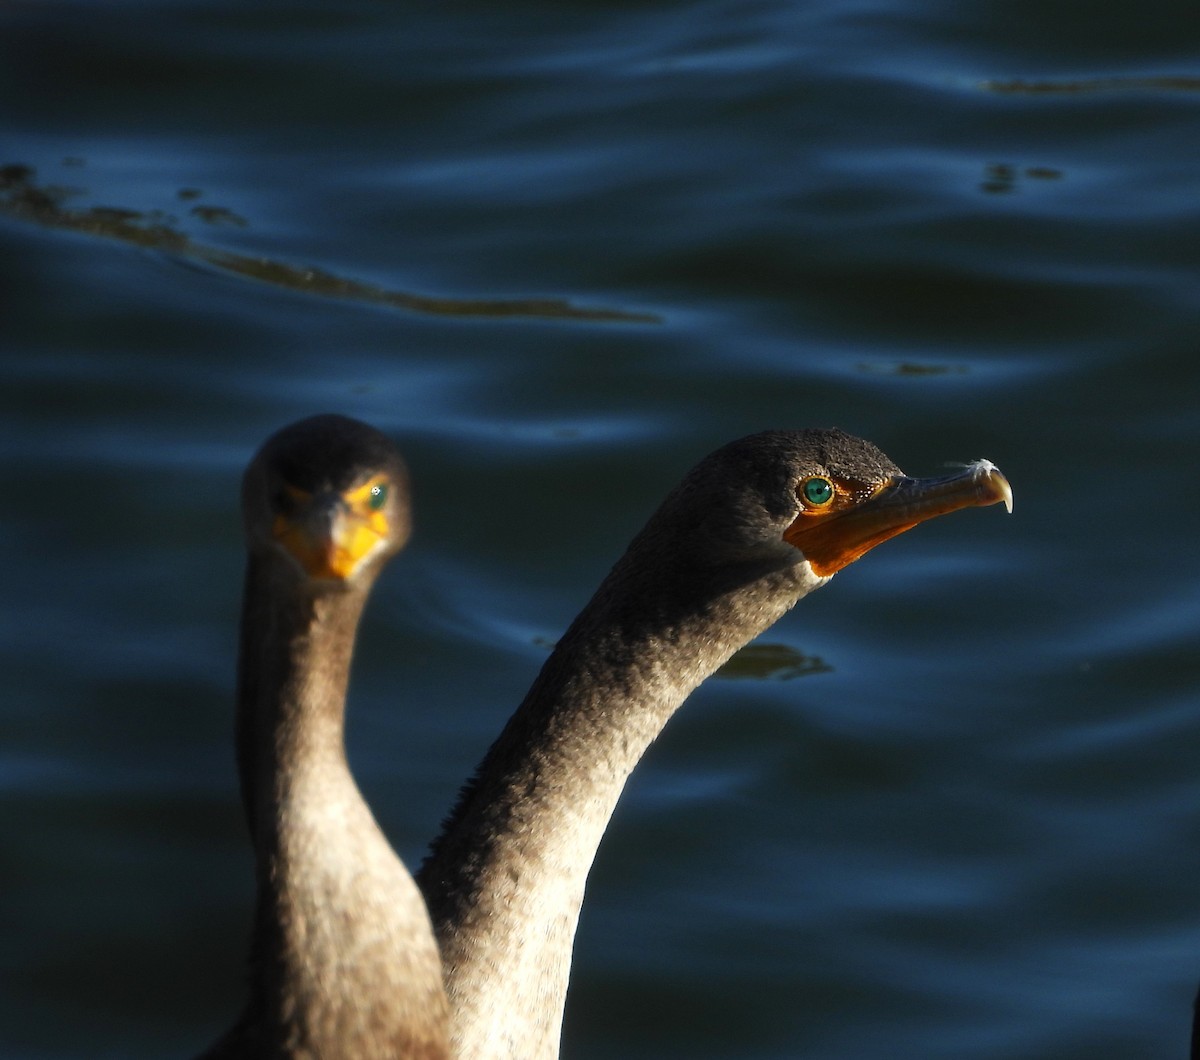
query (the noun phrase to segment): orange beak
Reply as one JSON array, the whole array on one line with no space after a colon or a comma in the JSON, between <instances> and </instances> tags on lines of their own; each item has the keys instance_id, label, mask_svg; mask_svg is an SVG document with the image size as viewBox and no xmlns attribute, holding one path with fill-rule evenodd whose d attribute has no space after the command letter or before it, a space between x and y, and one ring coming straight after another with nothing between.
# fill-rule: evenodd
<instances>
[{"instance_id":1,"label":"orange beak","mask_svg":"<svg viewBox=\"0 0 1200 1060\"><path fill-rule=\"evenodd\" d=\"M349 580L382 542L387 530L386 519L379 513L361 514L351 509L340 496L316 497L294 517L276 516L274 528L275 539L311 578L324 580L343 581Z\"/></svg>"},{"instance_id":2,"label":"orange beak","mask_svg":"<svg viewBox=\"0 0 1200 1060\"><path fill-rule=\"evenodd\" d=\"M897 477L886 482L867 498L847 506L821 512L802 512L784 533L784 539L802 552L816 574L823 577L834 574L882 542L932 518L964 508L1004 503L1008 511L1012 512L1013 498L1011 487L1004 475L989 461L978 461L959 472L944 477L921 479Z\"/></svg>"}]
</instances>

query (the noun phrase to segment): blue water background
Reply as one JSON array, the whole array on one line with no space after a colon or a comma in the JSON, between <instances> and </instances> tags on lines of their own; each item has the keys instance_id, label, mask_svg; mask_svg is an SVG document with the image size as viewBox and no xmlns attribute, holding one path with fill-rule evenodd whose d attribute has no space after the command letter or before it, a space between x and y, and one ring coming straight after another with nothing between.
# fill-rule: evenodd
<instances>
[{"instance_id":1,"label":"blue water background","mask_svg":"<svg viewBox=\"0 0 1200 1060\"><path fill-rule=\"evenodd\" d=\"M872 552L762 638L770 651L707 683L670 724L629 785L590 878L566 1020L564 1057L1097 1060L1183 1057L1200 965L1200 708L1197 447L1200 429L1200 27L1193 4L843 0L631 3L12 3L0 7L0 167L51 207L0 212L0 1057L27 1059L186 1056L216 1036L238 1009L253 887L231 756L232 676L241 564L237 477L259 441L289 419L330 409L366 418L399 439L414 473L417 534L377 589L360 642L349 713L350 760L381 822L411 865L560 633L655 503L695 459L732 437L767 427L836 425L871 438L914 475L980 456L997 461L1015 487L1014 516L994 507L941 520ZM359 285L355 297L293 282L308 271ZM414 308L361 295L367 290L446 301ZM182 237L133 245L129 225Z\"/></svg>"}]
</instances>

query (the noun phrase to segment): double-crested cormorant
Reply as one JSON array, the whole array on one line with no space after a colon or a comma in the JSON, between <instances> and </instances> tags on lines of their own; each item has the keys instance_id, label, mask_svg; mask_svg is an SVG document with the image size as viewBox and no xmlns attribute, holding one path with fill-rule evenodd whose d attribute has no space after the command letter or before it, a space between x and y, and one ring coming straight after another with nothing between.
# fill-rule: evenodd
<instances>
[{"instance_id":1,"label":"double-crested cormorant","mask_svg":"<svg viewBox=\"0 0 1200 1060\"><path fill-rule=\"evenodd\" d=\"M250 1001L240 1021L204 1057L304 1060L443 1060L450 1055L447 1040L448 1011L439 957L423 900L409 874L378 827L348 768L343 742L345 699L356 629L370 589L386 561L404 545L411 531L407 471L395 447L382 433L342 416L316 416L284 428L267 441L244 473L242 497L248 558L241 624L238 682L237 743L241 790L256 857L257 903L250 973Z\"/></svg>"},{"instance_id":2,"label":"double-crested cormorant","mask_svg":"<svg viewBox=\"0 0 1200 1060\"><path fill-rule=\"evenodd\" d=\"M452 1045L458 1060L546 1060L557 1056L574 937L588 870L628 775L664 724L695 687L741 647L787 612L798 600L877 544L928 519L960 508L1004 502L1011 510L1012 491L1004 477L985 460L938 479L910 480L875 446L838 430L762 433L731 443L700 462L657 510L557 645L529 692L469 782L418 875L440 944L452 1014Z\"/></svg>"}]
</instances>

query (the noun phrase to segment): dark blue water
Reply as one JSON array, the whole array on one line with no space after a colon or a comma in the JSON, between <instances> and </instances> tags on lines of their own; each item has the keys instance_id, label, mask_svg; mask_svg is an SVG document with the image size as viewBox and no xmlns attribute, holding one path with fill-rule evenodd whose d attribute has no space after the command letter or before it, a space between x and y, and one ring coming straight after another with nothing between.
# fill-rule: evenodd
<instances>
[{"instance_id":1,"label":"dark blue water","mask_svg":"<svg viewBox=\"0 0 1200 1060\"><path fill-rule=\"evenodd\" d=\"M350 706L350 757L377 815L410 865L560 633L655 503L695 459L732 437L771 426L837 425L871 438L914 475L982 455L1013 481L1017 509L962 513L885 545L802 604L738 668L707 683L670 725L635 774L595 864L578 940L564 1056L1122 1060L1183 1057L1200 962L1200 580L1195 459L1200 431L1200 23L1191 4L739 2L666 4L8 4L0 14L0 776L0 1056L29 1059L187 1055L212 1039L238 1008L253 886L231 755L232 671L241 564L237 476L259 441L289 419L330 409L366 418L398 438L414 471L417 536L380 585L363 632Z\"/></svg>"}]
</instances>

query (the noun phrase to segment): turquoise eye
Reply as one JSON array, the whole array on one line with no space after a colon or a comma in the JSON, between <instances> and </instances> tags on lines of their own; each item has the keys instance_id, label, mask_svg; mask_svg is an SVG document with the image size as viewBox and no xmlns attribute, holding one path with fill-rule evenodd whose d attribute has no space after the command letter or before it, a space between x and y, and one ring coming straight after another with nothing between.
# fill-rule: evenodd
<instances>
[{"instance_id":1,"label":"turquoise eye","mask_svg":"<svg viewBox=\"0 0 1200 1060\"><path fill-rule=\"evenodd\" d=\"M381 510L385 504L387 499L387 487L382 484L376 484L371 487L368 503L370 508L375 511Z\"/></svg>"},{"instance_id":2,"label":"turquoise eye","mask_svg":"<svg viewBox=\"0 0 1200 1060\"><path fill-rule=\"evenodd\" d=\"M834 494L833 484L827 478L815 476L806 480L802 486L802 497L805 502L817 507L824 507L832 501Z\"/></svg>"}]
</instances>

